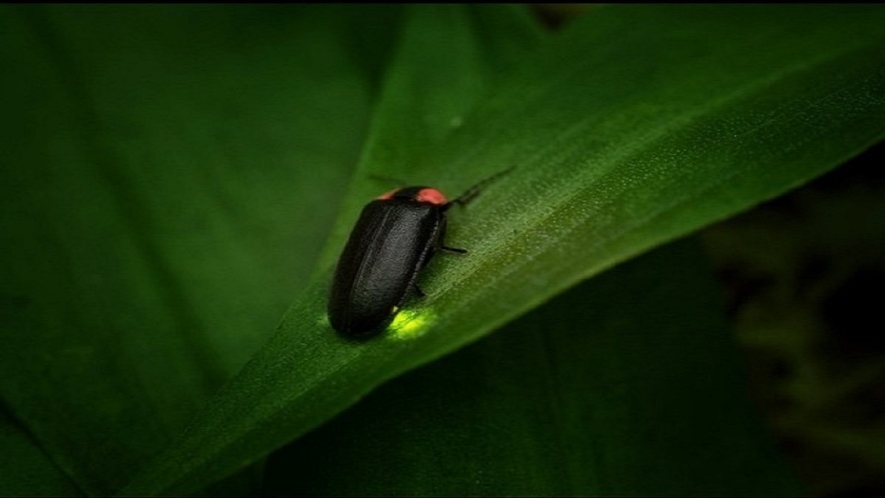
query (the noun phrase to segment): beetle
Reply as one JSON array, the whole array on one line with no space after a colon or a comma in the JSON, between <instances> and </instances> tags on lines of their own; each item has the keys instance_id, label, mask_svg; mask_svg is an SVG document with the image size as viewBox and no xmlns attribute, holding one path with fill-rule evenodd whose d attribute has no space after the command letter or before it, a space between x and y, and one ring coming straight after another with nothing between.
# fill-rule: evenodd
<instances>
[{"instance_id":1,"label":"beetle","mask_svg":"<svg viewBox=\"0 0 885 498\"><path fill-rule=\"evenodd\" d=\"M395 317L411 291L424 296L416 282L419 273L439 250L465 254L465 249L449 247L444 244L447 221L446 213L454 204L465 205L476 197L484 186L511 171L512 167L479 182L460 196L450 201L440 190L426 186L415 186L396 189L385 194L368 203L363 209L339 258L332 282L327 311L331 326L342 335L356 339L368 338L383 330Z\"/></svg>"}]
</instances>

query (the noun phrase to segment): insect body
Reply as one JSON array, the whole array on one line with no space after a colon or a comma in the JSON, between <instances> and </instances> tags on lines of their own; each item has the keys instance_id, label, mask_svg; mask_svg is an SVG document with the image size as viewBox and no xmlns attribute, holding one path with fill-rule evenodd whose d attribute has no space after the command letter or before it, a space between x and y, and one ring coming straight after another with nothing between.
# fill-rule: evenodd
<instances>
[{"instance_id":1,"label":"insect body","mask_svg":"<svg viewBox=\"0 0 885 498\"><path fill-rule=\"evenodd\" d=\"M354 338L367 338L380 331L393 320L409 293L414 289L419 295L423 295L415 283L420 271L439 250L463 253L467 251L445 246L446 212L454 204L465 204L477 196L483 185L510 171L509 169L481 182L450 202L440 190L424 186L401 188L383 195L365 206L339 259L334 276L327 310L331 326L343 335Z\"/></svg>"}]
</instances>

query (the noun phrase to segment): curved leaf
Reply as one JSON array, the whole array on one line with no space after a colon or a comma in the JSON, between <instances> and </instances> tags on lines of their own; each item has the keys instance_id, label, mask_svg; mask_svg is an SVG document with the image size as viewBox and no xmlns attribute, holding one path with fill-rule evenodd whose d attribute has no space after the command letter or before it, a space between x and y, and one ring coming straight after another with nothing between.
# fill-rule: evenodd
<instances>
[{"instance_id":1,"label":"curved leaf","mask_svg":"<svg viewBox=\"0 0 885 498\"><path fill-rule=\"evenodd\" d=\"M386 8L271 6L22 6L0 6L0 63L5 68L0 103L4 116L0 145L6 156L0 175L0 305L5 311L0 318L0 396L39 444L89 494L108 494L118 489L145 460L159 451L218 387L238 369L271 332L311 269L338 208L327 195L344 187L364 139L377 74L357 70L355 59L378 69L392 34L374 24L390 25L398 11Z\"/></svg>"},{"instance_id":2,"label":"curved leaf","mask_svg":"<svg viewBox=\"0 0 885 498\"><path fill-rule=\"evenodd\" d=\"M453 214L449 239L471 250L469 257L434 261L421 281L428 298L410 305L384 337L366 344L353 344L336 337L323 320L331 263L369 190L368 181L356 183L310 288L289 310L279 331L213 400L185 435L124 490L131 494L189 490L240 468L344 409L381 382L475 340L575 283L653 247L776 195L832 167L881 138L885 132L885 63L882 59L884 8L856 6L613 6L595 10L523 64L517 74L502 81L469 115L454 114L463 125L434 143L419 129L391 130L397 136L373 137L360 165L366 172L409 171L409 176L457 192L490 173L516 163L518 170L491 188L466 211ZM422 63L393 65L388 83L396 82L401 73L433 72L440 48L421 37L405 37L399 54L428 50ZM401 164L397 151L373 156L372 143L396 144L394 151L428 147L418 163ZM376 111L375 130L397 103L409 108L413 93L398 95L387 88L388 105ZM426 95L446 102L447 96Z\"/></svg>"}]
</instances>

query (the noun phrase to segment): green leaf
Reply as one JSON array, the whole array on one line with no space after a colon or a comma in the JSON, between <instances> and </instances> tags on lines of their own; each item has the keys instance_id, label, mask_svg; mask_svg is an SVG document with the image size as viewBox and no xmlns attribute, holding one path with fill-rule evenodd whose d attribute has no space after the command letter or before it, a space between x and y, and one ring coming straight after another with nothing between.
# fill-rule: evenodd
<instances>
[{"instance_id":1,"label":"green leaf","mask_svg":"<svg viewBox=\"0 0 885 498\"><path fill-rule=\"evenodd\" d=\"M0 455L0 496L82 496L82 492L52 461L29 436L26 430L11 417L4 407L0 406L0 448L4 448Z\"/></svg>"},{"instance_id":2,"label":"green leaf","mask_svg":"<svg viewBox=\"0 0 885 498\"><path fill-rule=\"evenodd\" d=\"M421 105L430 100L452 104L453 132L428 135L428 128L446 122L436 113L409 126L382 126L415 106L414 91L398 92L444 61L439 47L414 26L426 18L421 9L414 10L390 72L359 174L309 288L289 310L280 329L211 403L180 440L142 472L124 493L186 492L228 474L311 429L386 380L470 343L578 282L635 255L781 193L844 161L885 135L885 65L882 60L884 8L876 6L610 6L592 11L485 93L468 114L463 114L464 98L426 93ZM480 178L514 163L519 169L492 187L466 211L453 213L449 239L471 250L469 257L436 259L421 280L428 298L410 304L384 336L366 344L352 344L333 335L323 317L332 262L369 191L377 189L362 178L370 171L403 173L457 194ZM433 16L441 25L427 29L460 32L450 16Z\"/></svg>"},{"instance_id":3,"label":"green leaf","mask_svg":"<svg viewBox=\"0 0 885 498\"><path fill-rule=\"evenodd\" d=\"M338 209L328 194L344 188L364 140L377 78L393 34L374 25L395 23L397 8L266 6L3 6L0 12L0 63L5 69L0 102L4 115L0 143L6 158L0 172L0 309L0 392L5 403L52 459L89 494L112 494L176 434L223 381L233 375L274 329L286 307L302 289Z\"/></svg>"},{"instance_id":4,"label":"green leaf","mask_svg":"<svg viewBox=\"0 0 885 498\"><path fill-rule=\"evenodd\" d=\"M384 385L338 417L268 458L263 494L270 496L501 496L794 495L808 493L795 483L746 395L746 377L722 308L719 289L695 240L686 240L666 245L573 288L477 343Z\"/></svg>"}]
</instances>

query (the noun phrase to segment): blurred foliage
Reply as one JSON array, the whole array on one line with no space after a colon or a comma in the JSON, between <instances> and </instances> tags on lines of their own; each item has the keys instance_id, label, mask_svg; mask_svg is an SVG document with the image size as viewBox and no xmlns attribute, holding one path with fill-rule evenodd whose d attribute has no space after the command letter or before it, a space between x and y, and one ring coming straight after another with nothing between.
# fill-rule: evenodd
<instances>
[{"instance_id":1,"label":"blurred foliage","mask_svg":"<svg viewBox=\"0 0 885 498\"><path fill-rule=\"evenodd\" d=\"M838 496L885 494L885 338L882 313L885 306L885 175L881 166L885 160L885 144L880 144L802 188L704 231L702 235L728 296L730 315L747 356L755 397L801 477L817 494Z\"/></svg>"}]
</instances>

